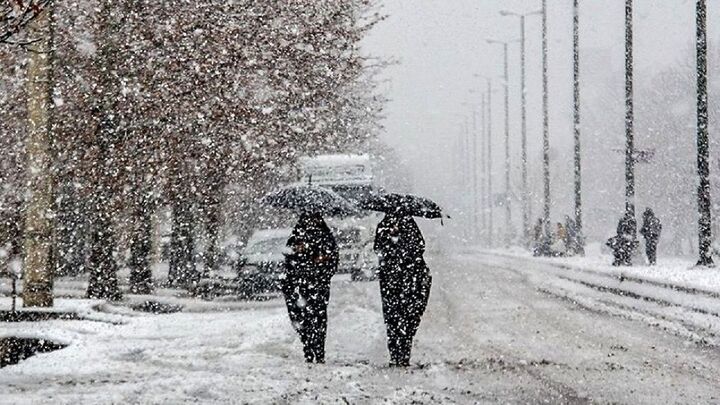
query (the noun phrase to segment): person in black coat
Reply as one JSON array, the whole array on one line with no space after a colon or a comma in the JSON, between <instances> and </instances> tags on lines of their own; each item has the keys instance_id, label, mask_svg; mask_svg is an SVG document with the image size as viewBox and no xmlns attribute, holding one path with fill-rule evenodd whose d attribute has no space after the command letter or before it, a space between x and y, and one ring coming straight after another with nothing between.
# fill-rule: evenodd
<instances>
[{"instance_id":1,"label":"person in black coat","mask_svg":"<svg viewBox=\"0 0 720 405\"><path fill-rule=\"evenodd\" d=\"M338 263L338 247L334 237L324 219L319 214L302 214L292 232L287 244L291 251L286 256L285 263L286 273L281 285L291 322L298 334L303 345L304 355L307 362L325 363L325 342L327 327L327 310L330 294L330 282L337 269Z\"/></svg>"},{"instance_id":2,"label":"person in black coat","mask_svg":"<svg viewBox=\"0 0 720 405\"><path fill-rule=\"evenodd\" d=\"M643 214L643 224L640 231L641 235L645 238L646 246L646 254L650 265L656 265L656 259L657 245L662 229L662 225L658 217L656 216L651 208L646 208Z\"/></svg>"},{"instance_id":3,"label":"person in black coat","mask_svg":"<svg viewBox=\"0 0 720 405\"><path fill-rule=\"evenodd\" d=\"M428 302L431 284L431 276L423 257L425 245L420 229L412 217L387 214L377 227L374 249L378 255L380 264L379 279L384 321L386 325L391 366L409 366L413 340Z\"/></svg>"},{"instance_id":4,"label":"person in black coat","mask_svg":"<svg viewBox=\"0 0 720 405\"><path fill-rule=\"evenodd\" d=\"M632 257L638 245L636 238L636 233L637 221L633 216L626 213L620 220L618 223L616 236L609 239L606 244L612 249L614 257L613 266L630 266L632 263Z\"/></svg>"}]
</instances>

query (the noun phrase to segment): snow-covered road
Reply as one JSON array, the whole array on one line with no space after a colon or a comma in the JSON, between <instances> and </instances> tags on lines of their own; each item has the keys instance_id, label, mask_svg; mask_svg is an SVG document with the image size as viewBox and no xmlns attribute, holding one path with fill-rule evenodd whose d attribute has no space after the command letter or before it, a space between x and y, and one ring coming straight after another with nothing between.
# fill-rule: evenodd
<instances>
[{"instance_id":1,"label":"snow-covered road","mask_svg":"<svg viewBox=\"0 0 720 405\"><path fill-rule=\"evenodd\" d=\"M72 342L67 349L37 356L0 371L1 403L342 403L574 403L597 402L642 403L717 403L720 399L720 352L641 321L587 305L579 305L547 290L545 274L527 266L497 265L479 254L432 258L434 284L429 307L416 341L414 360L418 365L407 370L388 368L377 283L354 283L341 279L333 283L326 365L308 366L303 362L299 343L290 327L280 301L231 312L186 312L169 315L118 316L126 323L122 325L83 321L48 322L42 333ZM28 329L20 324L8 327Z\"/></svg>"}]
</instances>

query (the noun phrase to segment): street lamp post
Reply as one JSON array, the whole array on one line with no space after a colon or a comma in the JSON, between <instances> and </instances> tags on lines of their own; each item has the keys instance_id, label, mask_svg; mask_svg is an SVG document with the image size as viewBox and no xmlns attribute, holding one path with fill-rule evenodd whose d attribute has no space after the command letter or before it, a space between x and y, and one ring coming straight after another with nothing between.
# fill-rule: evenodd
<instances>
[{"instance_id":1,"label":"street lamp post","mask_svg":"<svg viewBox=\"0 0 720 405\"><path fill-rule=\"evenodd\" d=\"M699 255L698 266L714 266L711 250L712 235L711 226L712 222L709 171L708 105L707 80L707 65L706 0L696 0L696 41L697 75L697 162L699 179L698 194L699 226L698 230L699 242Z\"/></svg>"},{"instance_id":2,"label":"street lamp post","mask_svg":"<svg viewBox=\"0 0 720 405\"><path fill-rule=\"evenodd\" d=\"M626 216L630 218L635 218L635 203L634 146L634 134L633 130L634 118L633 91L633 0L626 0L625 13L625 88L626 110L625 125L626 123L626 163L625 167L626 187ZM635 239L636 230L632 229L633 239ZM630 222L635 224L635 220Z\"/></svg>"},{"instance_id":3,"label":"street lamp post","mask_svg":"<svg viewBox=\"0 0 720 405\"><path fill-rule=\"evenodd\" d=\"M491 44L498 44L503 46L504 58L503 81L504 79L504 110L505 132L505 196L504 203L506 211L506 230L505 245L509 247L512 233L512 227L511 222L512 218L511 214L510 187L510 171L511 167L510 160L510 153L509 142L510 138L509 131L509 85L508 62L508 42L488 39L487 42Z\"/></svg>"},{"instance_id":4,"label":"street lamp post","mask_svg":"<svg viewBox=\"0 0 720 405\"><path fill-rule=\"evenodd\" d=\"M525 13L519 13L503 10L499 12L503 16L512 16L519 17L520 21L520 30L521 34L520 45L521 69L521 160L522 166L521 173L522 193L523 235L524 243L529 243L529 215L530 217L528 180L527 153L527 103L526 99L527 95L526 78L526 39L525 20L527 16L536 15L541 15L541 10Z\"/></svg>"},{"instance_id":5,"label":"street lamp post","mask_svg":"<svg viewBox=\"0 0 720 405\"><path fill-rule=\"evenodd\" d=\"M476 243L478 236L478 202L477 195L478 177L477 168L478 164L477 119L477 115L476 106L471 104L472 114L472 130L470 135L471 139L471 156L470 163L472 187L471 186L472 193L473 229L471 235L473 242Z\"/></svg>"},{"instance_id":6,"label":"street lamp post","mask_svg":"<svg viewBox=\"0 0 720 405\"><path fill-rule=\"evenodd\" d=\"M487 177L487 194L489 211L488 212L488 224L487 243L488 247L492 247L494 242L493 237L494 230L493 221L493 209L494 203L493 198L492 179L493 175L492 164L492 80L488 78L487 81L487 121L486 140L487 144L486 153Z\"/></svg>"},{"instance_id":7,"label":"street lamp post","mask_svg":"<svg viewBox=\"0 0 720 405\"><path fill-rule=\"evenodd\" d=\"M508 43L503 43L504 55L504 85L505 89L504 100L505 130L505 184L506 188L505 193L506 221L506 247L509 247L512 235L511 226L511 211L510 188L510 170L511 170L509 141L510 137L509 132L509 85L508 62Z\"/></svg>"},{"instance_id":8,"label":"street lamp post","mask_svg":"<svg viewBox=\"0 0 720 405\"><path fill-rule=\"evenodd\" d=\"M474 243L478 241L479 233L479 222L480 210L478 198L478 165L480 159L478 155L478 110L477 112L478 105L471 101L462 103L462 104L470 109L471 114L470 119L470 123L465 122L467 126L466 135L467 176L467 180L470 184L470 190L471 198L470 202L471 216L469 239ZM471 95L477 93L473 90L470 90Z\"/></svg>"},{"instance_id":9,"label":"street lamp post","mask_svg":"<svg viewBox=\"0 0 720 405\"><path fill-rule=\"evenodd\" d=\"M465 172L465 187L467 183L472 181L472 175L471 171L472 165L471 136L470 121L466 115L464 122L463 129L464 159L464 167L463 171ZM469 228L466 226L465 238L466 236L466 241L470 241L472 238L473 221L471 219ZM469 204L464 205L470 210L474 211L472 198Z\"/></svg>"},{"instance_id":10,"label":"street lamp post","mask_svg":"<svg viewBox=\"0 0 720 405\"><path fill-rule=\"evenodd\" d=\"M481 167L480 195L481 215L481 227L483 233L487 232L487 216L488 200L486 193L486 186L487 166L483 163ZM483 92L481 103L481 120L480 124L481 128L480 135L481 133L480 144L480 154L482 161L486 154L486 149L487 127L486 94ZM485 236L484 240L487 242L486 234L481 236Z\"/></svg>"},{"instance_id":11,"label":"street lamp post","mask_svg":"<svg viewBox=\"0 0 720 405\"><path fill-rule=\"evenodd\" d=\"M542 76L543 100L542 105L543 115L543 180L544 197L543 214L544 236L543 246L549 246L550 240L550 207L551 203L550 198L550 166L549 157L550 153L549 136L549 121L548 98L548 55L547 32L547 0L543 0L542 3Z\"/></svg>"}]
</instances>

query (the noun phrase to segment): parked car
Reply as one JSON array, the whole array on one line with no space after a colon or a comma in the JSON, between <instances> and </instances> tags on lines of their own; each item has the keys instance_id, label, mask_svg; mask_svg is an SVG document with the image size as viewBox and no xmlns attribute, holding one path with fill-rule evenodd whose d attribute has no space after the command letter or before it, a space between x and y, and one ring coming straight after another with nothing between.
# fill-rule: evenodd
<instances>
[{"instance_id":1,"label":"parked car","mask_svg":"<svg viewBox=\"0 0 720 405\"><path fill-rule=\"evenodd\" d=\"M284 274L284 255L287 251L286 244L292 229L282 229L272 229L258 230L254 232L242 252L236 266L239 280L243 292L249 295L279 291L279 283Z\"/></svg>"}]
</instances>

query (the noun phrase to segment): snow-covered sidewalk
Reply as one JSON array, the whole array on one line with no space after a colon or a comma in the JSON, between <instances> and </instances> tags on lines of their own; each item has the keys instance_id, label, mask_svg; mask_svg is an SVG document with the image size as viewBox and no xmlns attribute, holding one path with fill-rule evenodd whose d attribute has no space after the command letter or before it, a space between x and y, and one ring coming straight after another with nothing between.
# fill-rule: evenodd
<instances>
[{"instance_id":1,"label":"snow-covered sidewalk","mask_svg":"<svg viewBox=\"0 0 720 405\"><path fill-rule=\"evenodd\" d=\"M363 344L363 335L370 346L381 341L384 331L381 318L373 311L365 310L356 304L334 300L335 317L348 319L342 330L331 323L328 352L333 353L332 371L322 366L307 366L303 361L295 333L291 329L282 300L274 300L266 303L246 304L245 309L223 310L225 304L216 305L216 311L208 310L207 303L180 313L164 315L138 313L119 307L105 306L111 311L114 323L98 321L52 321L37 323L4 324L0 334L7 336L39 337L70 345L59 351L37 355L0 371L0 384L3 388L2 403L176 403L184 402L223 403L251 402L274 403L303 399L323 402L316 384L327 384L331 381L342 386L346 396L358 398L352 382L369 367L369 359L364 355L361 362L353 345ZM77 310L93 318L90 308L98 303L89 301L57 299L58 305L65 310ZM348 353L339 358L334 353Z\"/></svg>"}]
</instances>

